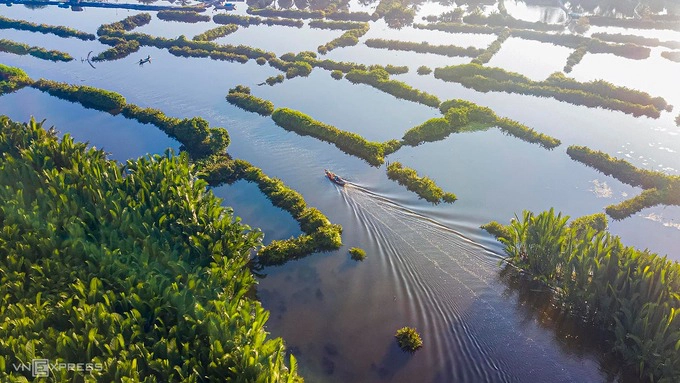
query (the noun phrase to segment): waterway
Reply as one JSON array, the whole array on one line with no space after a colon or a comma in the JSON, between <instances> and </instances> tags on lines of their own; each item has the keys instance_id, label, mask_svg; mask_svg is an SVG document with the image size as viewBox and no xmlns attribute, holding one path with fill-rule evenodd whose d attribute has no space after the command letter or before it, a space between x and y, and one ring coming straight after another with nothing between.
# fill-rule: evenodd
<instances>
[{"instance_id":1,"label":"waterway","mask_svg":"<svg viewBox=\"0 0 680 383\"><path fill-rule=\"evenodd\" d=\"M582 81L601 78L665 97L677 110L658 119L636 118L623 113L572 105L550 99L493 92L483 93L415 73L417 66L426 65L432 68L462 63L470 59L372 49L362 44L368 37L482 47L494 40L494 36L389 28L379 20L357 46L336 49L327 58L371 64L408 65L410 73L393 77L444 99L465 98L562 140L562 146L550 151L503 134L498 129L453 135L439 142L404 148L387 158L415 169L460 198L453 204L431 205L386 178L385 166L377 168L310 137L302 137L277 127L270 118L242 111L224 101L229 88L239 84L250 86L254 95L273 101L276 106L294 108L324 122L378 141L399 138L411 127L440 114L436 109L399 99L368 86L332 79L328 71L316 68L308 78L296 78L271 87L256 85L281 72L251 61L245 64L173 56L164 50L146 47L126 59L89 65L78 58L109 48L96 41L88 42L20 31L3 31L3 38L69 52L78 59L69 63L52 63L32 57L0 53L0 63L22 68L32 77L93 86L119 92L137 106L159 108L172 117L204 116L212 125L228 128L231 138L230 155L247 160L301 193L307 202L343 226L343 249L264 269L257 294L271 314L267 331L284 339L299 362L302 375L310 382L589 382L636 381L620 371L592 332L555 315L543 292L521 285L501 272L502 247L478 226L494 219L505 223L524 209L537 211L553 208L573 217L599 212L642 191L569 159L565 147L579 144L630 160L634 165L680 175L680 129L672 122L680 105L680 64L664 61L656 51L649 60L635 61L609 55L586 55L571 75ZM57 99L31 88L0 97L0 113L24 121L32 115L61 132L109 152L116 161L179 148L179 144L153 127ZM610 229L628 244L680 259L680 207L654 207L619 222L610 222ZM300 234L295 220L269 202L254 185L240 182L213 190L246 224L261 228L267 242ZM313 49L342 33L305 27L250 26L220 39L220 43L247 44L279 53ZM541 80L564 66L569 49L511 37L490 63ZM94 33L99 25L134 15L136 11L89 9L79 12L54 7L37 9L0 5L1 16L35 22L69 26ZM153 22L138 31L168 37L184 34L189 37L216 26L212 22L188 24L161 21L154 17ZM411 356L399 350L392 335L404 325L416 327L424 339L424 348ZM352 182L342 189L324 179L323 168L332 169ZM352 261L346 251L353 246L364 248L368 255L364 262ZM153 60L141 67L136 62L150 54ZM245 14L245 4L238 3L236 13ZM355 3L356 11L372 7Z\"/></svg>"}]
</instances>

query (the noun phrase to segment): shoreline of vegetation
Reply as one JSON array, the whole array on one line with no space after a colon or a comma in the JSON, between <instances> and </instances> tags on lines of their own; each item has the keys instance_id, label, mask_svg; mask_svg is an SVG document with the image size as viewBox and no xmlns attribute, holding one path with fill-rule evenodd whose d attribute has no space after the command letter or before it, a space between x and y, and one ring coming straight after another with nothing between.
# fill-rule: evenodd
<instances>
[{"instance_id":1,"label":"shoreline of vegetation","mask_svg":"<svg viewBox=\"0 0 680 383\"><path fill-rule=\"evenodd\" d=\"M639 29L671 30L680 31L680 24L678 24L677 20L664 20L642 19L641 20L635 19L626 19L598 16L590 16L588 17L590 25L597 26L610 27L612 26L617 27Z\"/></svg>"},{"instance_id":2,"label":"shoreline of vegetation","mask_svg":"<svg viewBox=\"0 0 680 383\"><path fill-rule=\"evenodd\" d=\"M206 120L200 117L186 118L182 119L166 116L161 110L150 108L142 108L136 105L127 103L124 97L118 93L87 86L79 86L42 79L34 82L19 68L0 66L0 90L14 91L19 87L28 85L57 97L114 115L120 113L125 117L136 120L143 124L152 124L182 144L181 149L186 151L201 173L211 186L234 182L241 179L256 183L264 195L275 205L290 213L299 224L305 235L285 240L274 241L261 249L256 260L260 265L280 265L291 259L297 259L318 252L336 250L342 246L341 234L342 226L331 223L321 212L314 208L308 208L301 195L283 184L280 180L269 178L259 169L241 160L234 160L225 152L231 140L226 129L210 126Z\"/></svg>"},{"instance_id":3,"label":"shoreline of vegetation","mask_svg":"<svg viewBox=\"0 0 680 383\"><path fill-rule=\"evenodd\" d=\"M329 21L321 19L314 19L309 22L309 27L318 29L339 30L368 29L369 27L368 23L364 22L358 22L335 20L331 20Z\"/></svg>"},{"instance_id":4,"label":"shoreline of vegetation","mask_svg":"<svg viewBox=\"0 0 680 383\"><path fill-rule=\"evenodd\" d=\"M90 59L95 62L100 61L117 60L126 57L135 52L139 51L140 47L139 43L133 40L129 41L119 37L101 36L99 39L100 42L107 45L111 45L113 47L101 52Z\"/></svg>"},{"instance_id":5,"label":"shoreline of vegetation","mask_svg":"<svg viewBox=\"0 0 680 383\"><path fill-rule=\"evenodd\" d=\"M253 96L249 87L239 85L234 88L230 89L226 98L228 102L247 111L259 114L263 116L270 116L274 110L274 106L272 102Z\"/></svg>"},{"instance_id":6,"label":"shoreline of vegetation","mask_svg":"<svg viewBox=\"0 0 680 383\"><path fill-rule=\"evenodd\" d=\"M40 59L57 62L58 61L68 62L73 60L73 57L69 53L53 50L46 50L45 48L34 46L30 46L26 44L4 39L0 39L0 52L4 52L19 55L29 55Z\"/></svg>"},{"instance_id":7,"label":"shoreline of vegetation","mask_svg":"<svg viewBox=\"0 0 680 383\"><path fill-rule=\"evenodd\" d=\"M487 107L482 107L466 100L456 99L442 102L440 106L440 110L444 117L432 118L419 125L408 130L401 139L405 145L416 146L422 143L438 141L446 138L451 134L460 132L480 130L497 127L502 131L517 138L530 143L536 143L549 150L561 145L560 140L538 132L516 121L506 118L497 116L494 111Z\"/></svg>"},{"instance_id":8,"label":"shoreline of vegetation","mask_svg":"<svg viewBox=\"0 0 680 383\"><path fill-rule=\"evenodd\" d=\"M591 38L573 34L563 34L565 33L553 34L529 30L512 30L512 36L524 39L537 41L566 47L574 49L585 47L589 53L606 53L630 59L639 60L645 59L649 57L651 52L650 48L631 43L617 44L611 44L596 38Z\"/></svg>"},{"instance_id":9,"label":"shoreline of vegetation","mask_svg":"<svg viewBox=\"0 0 680 383\"><path fill-rule=\"evenodd\" d=\"M68 27L60 26L56 26L45 24L38 24L20 20L15 20L0 16L0 29L13 29L22 30L47 34L53 34L57 36L66 38L73 37L82 40L95 40L96 36L93 34L80 31Z\"/></svg>"},{"instance_id":10,"label":"shoreline of vegetation","mask_svg":"<svg viewBox=\"0 0 680 383\"><path fill-rule=\"evenodd\" d=\"M600 107L612 110L616 110L636 116L647 116L653 118L658 118L663 110L673 110L662 97L652 97L648 93L623 87L616 86L603 80L599 80L583 83L567 77L558 71L542 81L534 81L523 75L494 67L486 67L472 63L440 68L436 68L434 72L436 78L450 82L456 82L466 87L482 92L496 91L554 98L568 103L590 107Z\"/></svg>"},{"instance_id":11,"label":"shoreline of vegetation","mask_svg":"<svg viewBox=\"0 0 680 383\"><path fill-rule=\"evenodd\" d=\"M4 321L10 325L0 329L0 349L6 363L17 364L39 355L52 360L91 360L98 367L85 373L63 368L50 372L57 381L72 381L90 377L99 381L179 381L196 373L208 380L239 379L247 376L259 381L283 379L301 383L294 356L288 357L282 338L270 338L265 326L269 314L249 293L256 283L250 268L250 253L261 246L261 234L238 222L199 178L186 155L158 155L120 163L105 158L105 153L74 142L68 135L61 140L33 120L25 124L14 123L4 116L0 118L0 176L2 200L0 215L6 228L0 235L0 242L14 244L4 248L6 255L0 262L0 268L6 279L2 305L15 308L4 312ZM30 379L30 373L2 368L0 375L5 381ZM185 347L177 347L168 339L175 339ZM82 329L86 337L72 329Z\"/></svg>"},{"instance_id":12,"label":"shoreline of vegetation","mask_svg":"<svg viewBox=\"0 0 680 383\"><path fill-rule=\"evenodd\" d=\"M472 61L472 63L481 64L479 65L488 63L493 56L501 49L502 45L511 35L511 30L506 29L499 33L497 39L490 43L488 47L480 52Z\"/></svg>"},{"instance_id":13,"label":"shoreline of vegetation","mask_svg":"<svg viewBox=\"0 0 680 383\"><path fill-rule=\"evenodd\" d=\"M157 16L160 20L181 22L188 23L192 23L207 22L211 20L210 16L201 14L195 11L171 10L161 10L157 12Z\"/></svg>"},{"instance_id":14,"label":"shoreline of vegetation","mask_svg":"<svg viewBox=\"0 0 680 383\"><path fill-rule=\"evenodd\" d=\"M368 141L358 134L341 130L333 126L320 122L305 114L298 111L287 108L278 108L272 113L272 118L277 125L285 129L296 133L303 136L307 135L332 144L345 153L358 157L366 161L373 166L378 166L384 163L384 156L397 150L401 145L398 141L394 140L384 143Z\"/></svg>"},{"instance_id":15,"label":"shoreline of vegetation","mask_svg":"<svg viewBox=\"0 0 680 383\"><path fill-rule=\"evenodd\" d=\"M623 44L628 43L644 46L659 47L664 47L672 49L680 49L680 42L676 41L661 41L657 38L652 38L634 35L620 34L621 33L614 34L601 32L599 33L594 33L590 36L599 40Z\"/></svg>"},{"instance_id":16,"label":"shoreline of vegetation","mask_svg":"<svg viewBox=\"0 0 680 383\"><path fill-rule=\"evenodd\" d=\"M22 70L18 68L14 67L7 66L0 63L0 95L13 92L31 84L33 82L31 78Z\"/></svg>"},{"instance_id":17,"label":"shoreline of vegetation","mask_svg":"<svg viewBox=\"0 0 680 383\"><path fill-rule=\"evenodd\" d=\"M564 313L592 324L605 331L614 351L628 366L637 369L639 376L655 381L659 379L676 380L680 378L680 354L676 351L680 340L680 321L674 320L680 307L680 264L654 254L624 246L618 237L606 232L606 217L602 214L578 218L567 225L568 218L551 210L536 214L526 211L507 226L494 222L483 226L503 243L508 262L518 268L529 278L539 281L550 287L554 298Z\"/></svg>"},{"instance_id":18,"label":"shoreline of vegetation","mask_svg":"<svg viewBox=\"0 0 680 383\"><path fill-rule=\"evenodd\" d=\"M399 162L393 162L387 165L387 174L389 179L397 181L400 185L404 186L410 191L414 192L421 198L435 205L441 202L452 203L457 200L455 194L443 191L433 180L428 177L420 177L415 170L404 166Z\"/></svg>"},{"instance_id":19,"label":"shoreline of vegetation","mask_svg":"<svg viewBox=\"0 0 680 383\"><path fill-rule=\"evenodd\" d=\"M232 24L240 25L244 27L248 27L252 25L262 25L262 24L270 26L277 25L301 28L304 24L301 20L281 19L277 17L269 18L262 18L254 16L244 16L225 13L213 15L213 21L217 24L223 24L227 25Z\"/></svg>"},{"instance_id":20,"label":"shoreline of vegetation","mask_svg":"<svg viewBox=\"0 0 680 383\"><path fill-rule=\"evenodd\" d=\"M191 39L194 41L212 41L218 38L226 36L237 31L239 26L235 24L227 24L213 28L195 36Z\"/></svg>"},{"instance_id":21,"label":"shoreline of vegetation","mask_svg":"<svg viewBox=\"0 0 680 383\"><path fill-rule=\"evenodd\" d=\"M572 145L567 150L567 154L574 160L582 163L633 187L640 187L645 190L639 195L614 205L606 206L606 213L615 220L622 220L646 208L661 204L666 205L680 205L680 176L673 176L660 172L637 168L625 160L612 157L605 153L592 150L586 147Z\"/></svg>"},{"instance_id":22,"label":"shoreline of vegetation","mask_svg":"<svg viewBox=\"0 0 680 383\"><path fill-rule=\"evenodd\" d=\"M403 51L408 51L420 53L428 53L447 56L450 57L475 57L483 53L485 49L480 49L470 46L466 48L453 45L431 45L427 42L418 43L405 41L377 39L367 39L364 44L369 47L379 49L383 49Z\"/></svg>"},{"instance_id":23,"label":"shoreline of vegetation","mask_svg":"<svg viewBox=\"0 0 680 383\"><path fill-rule=\"evenodd\" d=\"M368 32L369 28L369 23L362 23L359 28L347 30L340 36L336 38L325 44L318 46L317 51L321 54L325 54L328 52L337 48L343 47L354 46L358 44L360 38Z\"/></svg>"},{"instance_id":24,"label":"shoreline of vegetation","mask_svg":"<svg viewBox=\"0 0 680 383\"><path fill-rule=\"evenodd\" d=\"M257 9L253 8L248 8L246 12L249 14L268 17L276 17L294 19L321 19L325 18L330 20L364 22L367 22L375 19L372 15L365 12L352 12L340 11L335 9L317 10L306 10L284 9L262 8Z\"/></svg>"},{"instance_id":25,"label":"shoreline of vegetation","mask_svg":"<svg viewBox=\"0 0 680 383\"><path fill-rule=\"evenodd\" d=\"M388 72L380 68L376 68L368 71L365 70L353 69L346 74L345 78L349 81L355 84L359 83L368 85L374 87L398 98L423 104L432 107L439 107L441 101L435 96L416 89L402 82L390 79Z\"/></svg>"}]
</instances>

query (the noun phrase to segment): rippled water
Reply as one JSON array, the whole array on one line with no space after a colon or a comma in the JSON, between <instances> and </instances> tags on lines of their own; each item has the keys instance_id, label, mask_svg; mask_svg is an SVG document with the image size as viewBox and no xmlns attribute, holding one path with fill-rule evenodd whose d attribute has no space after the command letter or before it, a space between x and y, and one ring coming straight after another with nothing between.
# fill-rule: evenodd
<instances>
[{"instance_id":1,"label":"rippled water","mask_svg":"<svg viewBox=\"0 0 680 383\"><path fill-rule=\"evenodd\" d=\"M344 248L264 270L257 294L272 315L267 328L275 336L282 336L299 360L303 376L310 382L598 382L617 380L619 372L592 333L554 315L544 293L500 273L500 245L477 227L493 219L505 222L524 209L541 210L553 207L573 217L603 211L604 207L641 192L570 159L566 154L567 145L585 145L629 160L636 165L679 174L680 132L673 122L675 113L665 113L658 120L572 105L548 99L494 92L481 93L414 72L419 65L434 67L463 63L470 59L371 49L362 44L368 37L485 47L495 36L389 29L377 21L358 46L333 50L327 58L371 64L408 65L412 72L394 78L443 98L465 98L562 140L563 145L550 151L505 135L498 130L453 135L439 142L404 148L388 157L434 179L442 188L460 197L454 204L431 205L386 178L385 167L374 168L324 142L285 131L268 119L236 108L223 100L229 88L241 83L252 87L253 94L273 101L276 106L298 109L317 119L374 140L398 139L411 127L438 115L438 110L399 99L366 86L332 79L328 71L317 69L307 78L296 78L272 87L255 85L280 72L270 67L172 56L167 51L146 47L126 59L96 64L96 70L81 62L55 63L0 52L0 62L24 68L30 76L115 90L139 106L159 108L172 117L203 116L214 126L226 126L232 139L230 154L249 161L303 194L308 204L322 210L333 222L343 225ZM22 121L33 114L62 131L112 153L112 158L121 160L180 146L154 127L81 107L30 88L0 97L0 112ZM607 55L587 55L572 73L579 80L602 78L663 96L679 107L677 63L663 62L656 51L654 58L640 62ZM623 242L680 259L680 207L654 207L610 226L612 232L623 237ZM240 182L213 189L247 223L264 231L266 242L299 234L299 228L288 214L271 205L253 184ZM569 50L547 44L509 38L492 63L540 79L563 67ZM292 50L313 49L342 32L313 30L306 27L244 27L219 42L243 43L284 53ZM1 16L71 26L94 33L99 24L119 20L136 12L90 9L80 14L57 8L31 9L0 6ZM65 50L77 58L108 48L102 44L18 31L3 31L3 38ZM155 20L141 30L163 36L194 35L216 26L212 23L180 24ZM399 351L393 337L396 330L405 325L417 327L426 346L412 356ZM322 168L332 169L353 183L342 190L324 178ZM346 251L352 245L366 249L368 256L363 263L352 261ZM150 54L154 62L141 67L134 62Z\"/></svg>"}]
</instances>

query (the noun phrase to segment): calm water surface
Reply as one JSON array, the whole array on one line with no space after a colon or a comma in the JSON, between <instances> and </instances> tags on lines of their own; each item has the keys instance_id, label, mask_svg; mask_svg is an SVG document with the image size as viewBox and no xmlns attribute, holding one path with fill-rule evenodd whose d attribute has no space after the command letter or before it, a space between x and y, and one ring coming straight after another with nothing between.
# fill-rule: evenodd
<instances>
[{"instance_id":1,"label":"calm water surface","mask_svg":"<svg viewBox=\"0 0 680 383\"><path fill-rule=\"evenodd\" d=\"M57 64L29 57L0 53L1 63L24 68L31 77L90 85L119 92L134 104L162 109L168 116L183 117L201 116L230 131L232 156L247 160L303 194L308 204L322 210L333 222L343 225L343 249L264 270L257 294L272 314L267 328L275 336L282 336L298 359L303 376L310 382L603 382L620 380L618 370L590 333L552 316L541 292L526 289L499 273L500 245L477 227L493 219L505 222L524 209L541 210L553 207L573 217L598 212L641 191L571 160L566 154L567 145L580 144L627 159L636 165L679 174L680 131L672 121L677 111L656 120L562 103L556 100L494 92L481 93L414 72L419 65L434 67L463 63L469 59L371 49L362 44L369 37L484 47L495 37L418 32L412 29L390 30L378 21L358 45L329 52L328 58L374 64L408 65L412 72L395 78L442 98L465 98L562 140L563 145L550 151L502 134L498 129L453 135L439 142L404 148L388 157L434 179L441 187L458 195L457 203L432 206L386 178L384 167L375 168L320 141L282 130L270 120L234 107L223 100L229 88L239 84L250 85L253 93L283 107L298 109L319 120L375 140L399 139L407 129L439 114L436 109L398 99L367 86L332 79L328 71L317 69L307 78L297 78L272 87L255 85L280 72L270 67L172 56L166 51L145 47L126 59L96 64L96 70L79 61ZM20 121L35 115L61 131L110 152L112 158L121 160L180 146L154 127L81 107L30 88L0 97L0 112ZM579 80L602 78L664 96L674 105L679 106L677 65L654 58L640 62L607 55L587 55L572 73ZM611 225L612 232L622 236L625 243L680 259L680 207L655 207ZM212 189L246 223L263 229L266 242L299 234L299 228L288 214L271 205L252 183L239 182ZM244 27L219 42L247 44L280 53L314 49L342 32L314 30L304 27ZM550 45L509 38L492 63L540 79L562 68L570 51ZM17 6L0 6L1 16L74 27L94 33L101 22L117 21L135 12L87 9L82 15L52 7L33 11ZM66 50L76 57L107 49L102 44L5 30L2 35L22 42ZM215 26L212 22L193 24L168 23L155 19L139 30L161 36L194 35ZM415 326L422 335L426 346L413 356L400 352L393 338L395 330L405 325ZM342 190L322 177L328 167L353 182ZM365 248L369 257L362 263L351 261L346 251L351 245ZM134 61L151 54L153 63L140 67ZM353 2L353 11L374 7Z\"/></svg>"}]
</instances>

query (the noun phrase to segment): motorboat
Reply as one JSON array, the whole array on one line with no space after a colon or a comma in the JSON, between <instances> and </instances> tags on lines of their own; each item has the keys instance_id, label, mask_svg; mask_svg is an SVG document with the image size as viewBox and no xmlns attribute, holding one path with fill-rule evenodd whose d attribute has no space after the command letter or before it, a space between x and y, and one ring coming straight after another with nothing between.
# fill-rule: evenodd
<instances>
[{"instance_id":1,"label":"motorboat","mask_svg":"<svg viewBox=\"0 0 680 383\"><path fill-rule=\"evenodd\" d=\"M344 179L332 172L326 169L325 168L325 173L327 178L333 182L341 186L343 186L348 182L344 180Z\"/></svg>"}]
</instances>

